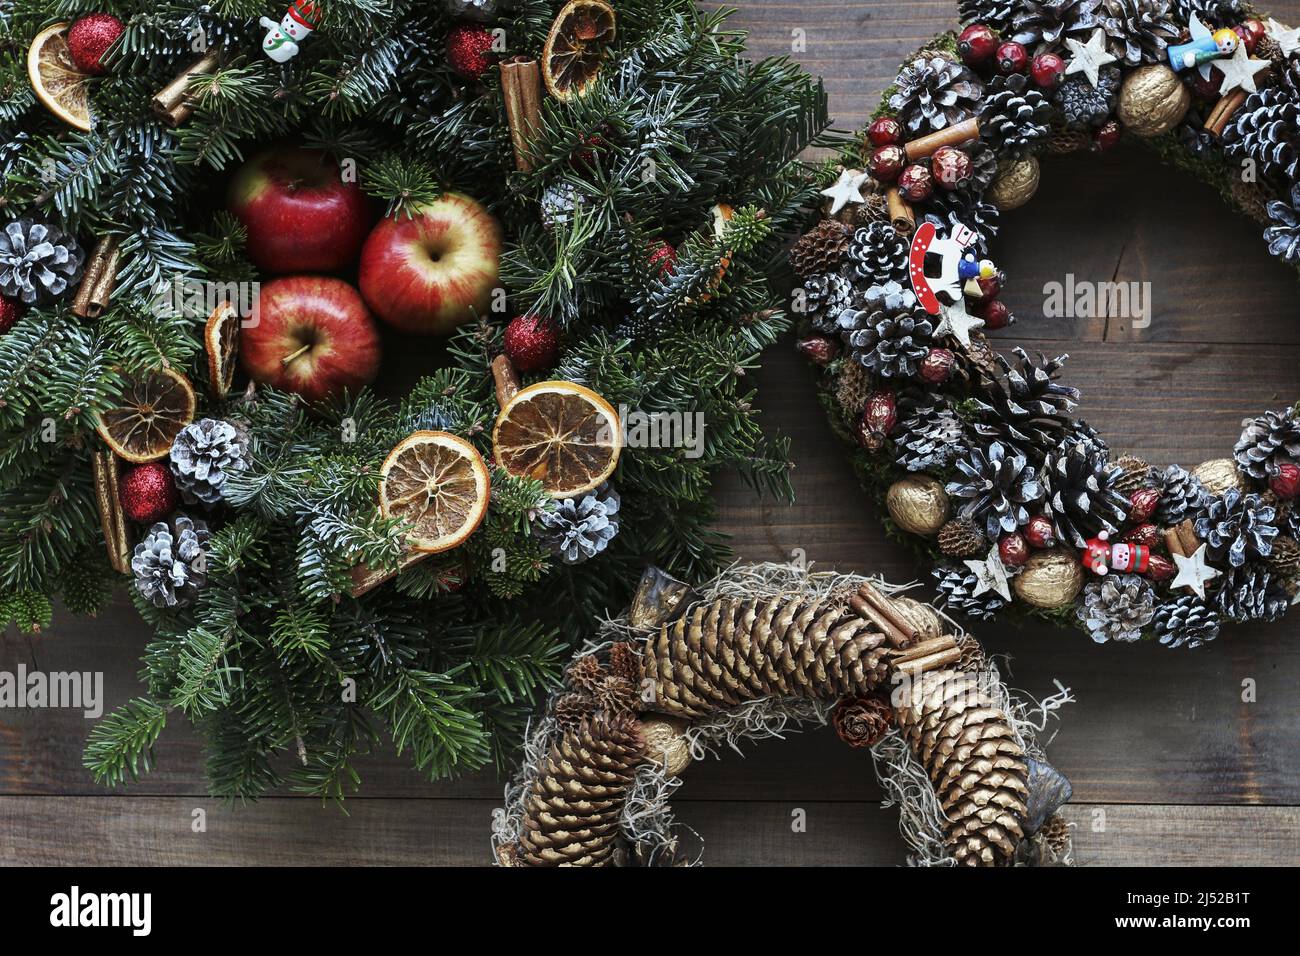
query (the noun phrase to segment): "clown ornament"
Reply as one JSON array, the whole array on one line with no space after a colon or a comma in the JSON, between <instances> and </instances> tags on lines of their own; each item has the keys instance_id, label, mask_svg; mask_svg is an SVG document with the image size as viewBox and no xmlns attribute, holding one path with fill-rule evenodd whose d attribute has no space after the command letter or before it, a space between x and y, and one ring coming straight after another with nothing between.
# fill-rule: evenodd
<instances>
[{"instance_id":1,"label":"clown ornament","mask_svg":"<svg viewBox=\"0 0 1300 956\"><path fill-rule=\"evenodd\" d=\"M260 18L260 23L267 31L262 46L263 50L274 62L285 63L299 52L299 43L314 31L319 22L319 17L314 3L310 0L296 0L278 24L264 16Z\"/></svg>"}]
</instances>

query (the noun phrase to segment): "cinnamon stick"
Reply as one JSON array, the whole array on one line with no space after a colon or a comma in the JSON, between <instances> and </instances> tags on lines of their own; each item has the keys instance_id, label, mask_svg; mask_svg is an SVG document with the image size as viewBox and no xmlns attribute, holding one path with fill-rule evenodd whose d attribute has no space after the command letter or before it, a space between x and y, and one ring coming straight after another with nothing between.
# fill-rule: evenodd
<instances>
[{"instance_id":1,"label":"cinnamon stick","mask_svg":"<svg viewBox=\"0 0 1300 956\"><path fill-rule=\"evenodd\" d=\"M508 127L510 131L517 169L527 173L533 169L533 146L541 127L542 81L540 67L537 60L524 56L516 56L503 61L500 66L500 75Z\"/></svg>"},{"instance_id":2,"label":"cinnamon stick","mask_svg":"<svg viewBox=\"0 0 1300 956\"><path fill-rule=\"evenodd\" d=\"M1203 127L1207 131L1212 133L1216 136L1221 136L1232 117L1243 105L1248 95L1244 89L1236 89L1219 99L1207 117Z\"/></svg>"},{"instance_id":3,"label":"cinnamon stick","mask_svg":"<svg viewBox=\"0 0 1300 956\"><path fill-rule=\"evenodd\" d=\"M1164 532L1164 537L1167 548L1171 554L1183 557L1187 557L1188 553L1184 551L1182 543L1176 528L1167 528Z\"/></svg>"},{"instance_id":4,"label":"cinnamon stick","mask_svg":"<svg viewBox=\"0 0 1300 956\"><path fill-rule=\"evenodd\" d=\"M110 566L114 571L124 574L130 573L130 551L127 540L125 523L120 504L118 485L118 463L111 451L103 450L93 454L91 459L93 479L103 535Z\"/></svg>"},{"instance_id":5,"label":"cinnamon stick","mask_svg":"<svg viewBox=\"0 0 1300 956\"><path fill-rule=\"evenodd\" d=\"M499 407L504 408L520 389L520 380L517 373L509 359L506 355L502 354L492 360L491 369L495 385L495 392Z\"/></svg>"},{"instance_id":6,"label":"cinnamon stick","mask_svg":"<svg viewBox=\"0 0 1300 956\"><path fill-rule=\"evenodd\" d=\"M120 243L118 237L104 237L97 243L87 264L82 280L72 304L72 312L81 318L92 319L100 317L109 305L113 288L115 284Z\"/></svg>"},{"instance_id":7,"label":"cinnamon stick","mask_svg":"<svg viewBox=\"0 0 1300 956\"><path fill-rule=\"evenodd\" d=\"M914 676L926 671L955 664L961 658L961 651L953 637L948 634L939 637L925 640L918 643L897 655L893 660L893 667L897 671Z\"/></svg>"},{"instance_id":8,"label":"cinnamon stick","mask_svg":"<svg viewBox=\"0 0 1300 956\"><path fill-rule=\"evenodd\" d=\"M871 584L867 581L850 600L851 607L862 616L870 621L882 631L893 646L900 648L909 646L917 639L918 635L914 628L903 619L889 601Z\"/></svg>"},{"instance_id":9,"label":"cinnamon stick","mask_svg":"<svg viewBox=\"0 0 1300 956\"><path fill-rule=\"evenodd\" d=\"M1186 519L1177 526L1176 530L1183 549L1183 556L1191 556L1200 546L1201 542L1195 532L1195 525L1191 519Z\"/></svg>"},{"instance_id":10,"label":"cinnamon stick","mask_svg":"<svg viewBox=\"0 0 1300 956\"><path fill-rule=\"evenodd\" d=\"M961 145L979 136L979 125L978 118L974 117L943 129L923 136L904 145L905 154L910 161L929 157L941 147Z\"/></svg>"},{"instance_id":11,"label":"cinnamon stick","mask_svg":"<svg viewBox=\"0 0 1300 956\"><path fill-rule=\"evenodd\" d=\"M189 66L152 98L152 108L169 126L176 127L188 120L194 111L193 101L189 94L190 81L194 76L210 74L216 70L219 63L218 51L212 51Z\"/></svg>"},{"instance_id":12,"label":"cinnamon stick","mask_svg":"<svg viewBox=\"0 0 1300 956\"><path fill-rule=\"evenodd\" d=\"M896 186L889 186L885 192L888 212L895 232L901 236L910 237L915 230L916 225L913 207L904 199Z\"/></svg>"}]
</instances>

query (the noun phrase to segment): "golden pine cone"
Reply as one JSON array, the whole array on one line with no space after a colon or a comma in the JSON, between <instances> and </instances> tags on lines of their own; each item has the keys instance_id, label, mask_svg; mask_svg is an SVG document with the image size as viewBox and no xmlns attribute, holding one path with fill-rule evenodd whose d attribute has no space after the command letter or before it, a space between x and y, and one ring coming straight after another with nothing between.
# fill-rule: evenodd
<instances>
[{"instance_id":1,"label":"golden pine cone","mask_svg":"<svg viewBox=\"0 0 1300 956\"><path fill-rule=\"evenodd\" d=\"M568 730L576 728L585 720L592 716L597 706L595 700L586 694L574 692L565 694L557 699L552 709L552 715L561 728Z\"/></svg>"},{"instance_id":2,"label":"golden pine cone","mask_svg":"<svg viewBox=\"0 0 1300 956\"><path fill-rule=\"evenodd\" d=\"M533 866L571 865L579 866L608 864L619 832L619 821L626 792L644 758L645 743L637 720L631 716L585 720L576 728L563 733L542 761L525 797L520 853L523 862Z\"/></svg>"},{"instance_id":3,"label":"golden pine cone","mask_svg":"<svg viewBox=\"0 0 1300 956\"><path fill-rule=\"evenodd\" d=\"M1112 486L1128 499L1136 491L1154 486L1154 471L1151 465L1142 458L1131 455L1123 455L1114 462L1115 466L1120 468L1122 473Z\"/></svg>"},{"instance_id":4,"label":"golden pine cone","mask_svg":"<svg viewBox=\"0 0 1300 956\"><path fill-rule=\"evenodd\" d=\"M1292 538L1288 536L1280 536L1274 539L1272 551L1265 561L1269 568L1284 579L1291 579L1300 574L1300 545Z\"/></svg>"},{"instance_id":5,"label":"golden pine cone","mask_svg":"<svg viewBox=\"0 0 1300 956\"><path fill-rule=\"evenodd\" d=\"M872 385L867 372L858 362L846 361L840 366L835 387L836 402L855 420L860 416L866 404L868 396L872 390Z\"/></svg>"},{"instance_id":6,"label":"golden pine cone","mask_svg":"<svg viewBox=\"0 0 1300 956\"><path fill-rule=\"evenodd\" d=\"M682 616L649 635L642 659L642 680L654 683L655 699L646 709L691 719L762 697L798 697L832 700L848 696L865 696L886 681L893 650L882 633L848 606L847 594L818 599L790 596L744 600L729 598L696 604Z\"/></svg>"},{"instance_id":7,"label":"golden pine cone","mask_svg":"<svg viewBox=\"0 0 1300 956\"><path fill-rule=\"evenodd\" d=\"M1040 838L1058 860L1067 855L1071 847L1071 829L1066 820L1058 813L1051 816L1044 824L1039 833Z\"/></svg>"},{"instance_id":8,"label":"golden pine cone","mask_svg":"<svg viewBox=\"0 0 1300 956\"><path fill-rule=\"evenodd\" d=\"M589 695L593 694L607 673L606 669L594 655L584 655L571 662L566 670L566 679L570 687L576 691Z\"/></svg>"},{"instance_id":9,"label":"golden pine cone","mask_svg":"<svg viewBox=\"0 0 1300 956\"><path fill-rule=\"evenodd\" d=\"M811 230L794 243L790 252L790 260L795 273L803 278L831 271L837 268L848 247L852 230L848 225L832 219L823 219Z\"/></svg>"},{"instance_id":10,"label":"golden pine cone","mask_svg":"<svg viewBox=\"0 0 1300 956\"><path fill-rule=\"evenodd\" d=\"M1024 821L1027 815L1028 771L1025 757L1005 714L979 688L978 679L971 674L949 670L926 672L913 682L895 716L918 762L926 769L946 819L945 841L955 861L974 866L1009 865L1024 834Z\"/></svg>"},{"instance_id":11,"label":"golden pine cone","mask_svg":"<svg viewBox=\"0 0 1300 956\"><path fill-rule=\"evenodd\" d=\"M963 635L955 639L961 655L959 659L953 666L957 671L981 673L988 665L987 657L979 641L970 635Z\"/></svg>"},{"instance_id":12,"label":"golden pine cone","mask_svg":"<svg viewBox=\"0 0 1300 956\"><path fill-rule=\"evenodd\" d=\"M985 553L988 548L987 540L970 519L959 517L949 520L940 528L937 539L939 548L942 553L952 557L963 558Z\"/></svg>"},{"instance_id":13,"label":"golden pine cone","mask_svg":"<svg viewBox=\"0 0 1300 956\"><path fill-rule=\"evenodd\" d=\"M617 642L610 647L608 669L613 676L623 678L634 682L638 679L640 668L638 654L632 642Z\"/></svg>"}]
</instances>

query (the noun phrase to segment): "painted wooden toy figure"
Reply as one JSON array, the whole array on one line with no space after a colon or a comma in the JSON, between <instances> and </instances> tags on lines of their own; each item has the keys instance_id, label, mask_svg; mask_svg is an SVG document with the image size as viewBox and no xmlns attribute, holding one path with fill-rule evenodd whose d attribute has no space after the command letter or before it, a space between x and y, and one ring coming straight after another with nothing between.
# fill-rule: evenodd
<instances>
[{"instance_id":1,"label":"painted wooden toy figure","mask_svg":"<svg viewBox=\"0 0 1300 956\"><path fill-rule=\"evenodd\" d=\"M1082 564L1097 575L1105 575L1112 569L1118 572L1143 574L1148 571L1150 564L1150 550L1147 546L1128 543L1109 543L1109 533L1103 529L1097 537L1088 539L1082 552Z\"/></svg>"},{"instance_id":2,"label":"painted wooden toy figure","mask_svg":"<svg viewBox=\"0 0 1300 956\"><path fill-rule=\"evenodd\" d=\"M261 17L259 22L267 31L262 46L263 50L274 62L283 63L295 56L299 50L298 44L314 31L319 22L319 16L313 0L294 0L293 4L278 24L265 16Z\"/></svg>"},{"instance_id":3,"label":"painted wooden toy figure","mask_svg":"<svg viewBox=\"0 0 1300 956\"><path fill-rule=\"evenodd\" d=\"M938 238L935 224L927 220L918 227L912 241L909 258L909 276L918 301L929 314L939 314L941 304L952 305L964 295L981 296L977 280L991 278L998 274L991 260L977 258L970 249L976 237L974 231L959 223L954 224L948 237Z\"/></svg>"},{"instance_id":4,"label":"painted wooden toy figure","mask_svg":"<svg viewBox=\"0 0 1300 956\"><path fill-rule=\"evenodd\" d=\"M1212 31L1200 20L1196 13L1192 13L1189 20L1190 43L1171 45L1166 49L1170 65L1176 72L1196 67L1203 79L1209 79L1211 61L1232 57L1240 41L1236 32L1228 27Z\"/></svg>"}]
</instances>

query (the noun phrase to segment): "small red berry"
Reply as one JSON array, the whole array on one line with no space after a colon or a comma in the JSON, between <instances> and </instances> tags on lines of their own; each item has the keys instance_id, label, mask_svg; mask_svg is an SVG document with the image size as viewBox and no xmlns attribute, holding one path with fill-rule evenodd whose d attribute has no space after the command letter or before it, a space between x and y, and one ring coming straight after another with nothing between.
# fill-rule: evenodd
<instances>
[{"instance_id":1,"label":"small red berry","mask_svg":"<svg viewBox=\"0 0 1300 956\"><path fill-rule=\"evenodd\" d=\"M999 37L988 25L981 23L973 23L965 28L958 38L958 52L963 62L970 66L980 66L990 61L996 53L999 45Z\"/></svg>"},{"instance_id":2,"label":"small red berry","mask_svg":"<svg viewBox=\"0 0 1300 956\"><path fill-rule=\"evenodd\" d=\"M1063 58L1054 53L1041 53L1034 57L1031 64L1031 75L1036 85L1044 89L1052 90L1059 86L1064 76L1066 64Z\"/></svg>"},{"instance_id":3,"label":"small red berry","mask_svg":"<svg viewBox=\"0 0 1300 956\"><path fill-rule=\"evenodd\" d=\"M973 304L984 305L996 298L1002 288L1003 277L999 272L992 276L977 278L976 282L980 293L976 296L967 295Z\"/></svg>"},{"instance_id":4,"label":"small red berry","mask_svg":"<svg viewBox=\"0 0 1300 956\"><path fill-rule=\"evenodd\" d=\"M446 42L447 62L455 72L466 79L476 80L482 77L492 65L494 58L492 49L493 35L481 26L461 24L453 27L448 33Z\"/></svg>"},{"instance_id":5,"label":"small red berry","mask_svg":"<svg viewBox=\"0 0 1300 956\"><path fill-rule=\"evenodd\" d=\"M652 247L648 260L648 265L652 268L658 267L659 277L664 277L672 272L677 258L677 251L672 245L665 241L661 240Z\"/></svg>"},{"instance_id":6,"label":"small red berry","mask_svg":"<svg viewBox=\"0 0 1300 956\"><path fill-rule=\"evenodd\" d=\"M1153 488L1142 488L1133 492L1130 498L1130 506L1128 517L1130 521L1141 523L1149 520L1154 514L1160 499L1160 494L1158 490Z\"/></svg>"},{"instance_id":7,"label":"small red berry","mask_svg":"<svg viewBox=\"0 0 1300 956\"><path fill-rule=\"evenodd\" d=\"M1029 546L1024 535L1018 532L1014 532L1003 536L999 541L998 546L999 557L1004 566L1011 567L1019 567L1027 562L1030 552Z\"/></svg>"},{"instance_id":8,"label":"small red berry","mask_svg":"<svg viewBox=\"0 0 1300 956\"><path fill-rule=\"evenodd\" d=\"M975 311L976 317L984 320L984 330L995 331L1014 323L1014 316L1008 306L1000 300L994 298L978 307Z\"/></svg>"},{"instance_id":9,"label":"small red berry","mask_svg":"<svg viewBox=\"0 0 1300 956\"><path fill-rule=\"evenodd\" d=\"M879 146L896 144L900 142L904 134L902 125L896 118L885 116L873 121L868 128L867 137L873 146Z\"/></svg>"},{"instance_id":10,"label":"small red berry","mask_svg":"<svg viewBox=\"0 0 1300 956\"><path fill-rule=\"evenodd\" d=\"M124 31L123 23L116 17L106 13L93 13L76 20L68 30L67 37L69 52L75 66L84 73L101 76L107 72L107 68L102 62L103 56Z\"/></svg>"},{"instance_id":11,"label":"small red berry","mask_svg":"<svg viewBox=\"0 0 1300 956\"><path fill-rule=\"evenodd\" d=\"M1100 151L1106 151L1112 148L1119 142L1121 131L1119 123L1114 120L1110 120L1098 129L1093 140Z\"/></svg>"},{"instance_id":12,"label":"small red berry","mask_svg":"<svg viewBox=\"0 0 1300 956\"><path fill-rule=\"evenodd\" d=\"M1031 518L1025 528L1024 535L1030 546L1039 549L1044 549L1054 547L1057 541L1054 527L1050 519L1044 515L1038 515Z\"/></svg>"},{"instance_id":13,"label":"small red berry","mask_svg":"<svg viewBox=\"0 0 1300 956\"><path fill-rule=\"evenodd\" d=\"M834 360L839 352L839 344L834 340L824 336L815 335L798 341L796 345L797 350L814 364L823 366Z\"/></svg>"},{"instance_id":14,"label":"small red berry","mask_svg":"<svg viewBox=\"0 0 1300 956\"><path fill-rule=\"evenodd\" d=\"M948 190L958 189L970 179L972 172L972 164L970 156L963 150L950 146L944 146L937 149L931 157L931 169L937 185Z\"/></svg>"},{"instance_id":15,"label":"small red berry","mask_svg":"<svg viewBox=\"0 0 1300 956\"><path fill-rule=\"evenodd\" d=\"M998 72L1003 75L1008 75L1025 72L1029 60L1026 48L1020 43L1013 41L1008 41L998 46L996 53L996 67Z\"/></svg>"},{"instance_id":16,"label":"small red berry","mask_svg":"<svg viewBox=\"0 0 1300 956\"><path fill-rule=\"evenodd\" d=\"M1232 28L1245 46L1248 55L1252 55L1256 52L1256 48L1259 41L1266 33L1262 24L1257 20L1248 20ZM1250 27L1251 22L1258 26L1258 32Z\"/></svg>"},{"instance_id":17,"label":"small red berry","mask_svg":"<svg viewBox=\"0 0 1300 956\"><path fill-rule=\"evenodd\" d=\"M934 192L934 178L928 166L916 163L908 166L899 174L897 184L900 193L909 203L920 203L929 198Z\"/></svg>"},{"instance_id":18,"label":"small red berry","mask_svg":"<svg viewBox=\"0 0 1300 956\"><path fill-rule=\"evenodd\" d=\"M1269 480L1269 488L1281 498L1288 499L1295 498L1300 491L1300 466L1289 462L1276 465L1276 473Z\"/></svg>"},{"instance_id":19,"label":"small red berry","mask_svg":"<svg viewBox=\"0 0 1300 956\"><path fill-rule=\"evenodd\" d=\"M145 524L161 521L180 505L180 495L169 466L162 462L150 462L130 468L122 477L119 487L119 500L124 516L130 521Z\"/></svg>"},{"instance_id":20,"label":"small red berry","mask_svg":"<svg viewBox=\"0 0 1300 956\"><path fill-rule=\"evenodd\" d=\"M559 327L553 320L534 315L523 315L513 319L507 324L503 339L504 352L516 369L521 372L539 371L553 366L559 355Z\"/></svg>"},{"instance_id":21,"label":"small red berry","mask_svg":"<svg viewBox=\"0 0 1300 956\"><path fill-rule=\"evenodd\" d=\"M881 183L891 183L898 177L906 163L906 153L900 145L890 144L879 147L873 151L868 161L868 168L874 178Z\"/></svg>"},{"instance_id":22,"label":"small red berry","mask_svg":"<svg viewBox=\"0 0 1300 956\"><path fill-rule=\"evenodd\" d=\"M1155 581L1164 581L1173 578L1176 572L1176 568L1170 559L1162 555L1153 554L1149 556L1147 575Z\"/></svg>"},{"instance_id":23,"label":"small red berry","mask_svg":"<svg viewBox=\"0 0 1300 956\"><path fill-rule=\"evenodd\" d=\"M941 384L951 377L956 361L956 356L951 350L944 348L931 348L921 363L919 369L920 378L926 383L936 385Z\"/></svg>"}]
</instances>

